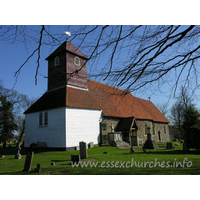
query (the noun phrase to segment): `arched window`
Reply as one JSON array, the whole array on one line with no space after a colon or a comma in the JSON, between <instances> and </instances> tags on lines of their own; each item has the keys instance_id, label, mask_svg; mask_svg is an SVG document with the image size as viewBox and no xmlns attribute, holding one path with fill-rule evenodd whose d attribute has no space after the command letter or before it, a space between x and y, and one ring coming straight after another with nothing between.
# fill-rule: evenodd
<instances>
[{"instance_id":1,"label":"arched window","mask_svg":"<svg viewBox=\"0 0 200 200\"><path fill-rule=\"evenodd\" d=\"M59 57L57 55L54 60L54 66L58 66L60 63Z\"/></svg>"},{"instance_id":2,"label":"arched window","mask_svg":"<svg viewBox=\"0 0 200 200\"><path fill-rule=\"evenodd\" d=\"M77 57L75 57L75 65L80 66L80 59Z\"/></svg>"},{"instance_id":3,"label":"arched window","mask_svg":"<svg viewBox=\"0 0 200 200\"><path fill-rule=\"evenodd\" d=\"M44 125L48 125L48 112L46 111L44 115Z\"/></svg>"}]
</instances>

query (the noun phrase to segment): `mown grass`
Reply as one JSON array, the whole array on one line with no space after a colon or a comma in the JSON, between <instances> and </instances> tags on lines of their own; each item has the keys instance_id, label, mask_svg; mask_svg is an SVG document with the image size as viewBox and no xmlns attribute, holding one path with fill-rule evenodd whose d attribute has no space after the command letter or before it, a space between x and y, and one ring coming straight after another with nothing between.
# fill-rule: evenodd
<instances>
[{"instance_id":1,"label":"mown grass","mask_svg":"<svg viewBox=\"0 0 200 200\"><path fill-rule=\"evenodd\" d=\"M34 153L32 164L32 168L31 172L22 172L24 166L26 155L30 150L21 149L22 159L18 160L13 158L18 149L12 147L5 149L0 148L0 155L5 155L5 157L0 159L0 175L39 175L37 174L45 175L77 175L81 174L90 175L98 175L105 174L112 175L110 174L129 175L177 175L193 174L195 175L200 174L200 153L195 151L185 152L182 151L182 144L178 142L172 142L175 148L171 150L165 150L165 144L159 144L164 148L157 150L147 150L147 153L145 153L140 149L136 149L134 154L127 150L121 150L114 147L106 146L108 147L96 147L88 150L88 158L81 161L99 162L98 163L97 167L80 167L72 167L71 162L71 155L79 155L79 151L76 150L72 151L47 151L41 152L37 149ZM37 164L41 164L41 173L33 172ZM183 163L184 158L189 163L185 163L184 167L180 166L176 167L177 162ZM137 166L134 164L131 168L131 163L135 162ZM150 162L153 161L153 164L149 165L147 162ZM175 143L181 144L179 146L175 146ZM171 163L167 168L167 162ZM51 165L52 162L54 162L55 166ZM113 160L113 165L110 164ZM144 166L145 161L147 166ZM166 165L161 165L163 162ZM108 154L104 154L105 151ZM115 163L119 162L118 165ZM123 166L121 164L124 162ZM128 163L126 168L126 163ZM157 165L154 164L157 162ZM160 165L159 167L158 161Z\"/></svg>"}]
</instances>

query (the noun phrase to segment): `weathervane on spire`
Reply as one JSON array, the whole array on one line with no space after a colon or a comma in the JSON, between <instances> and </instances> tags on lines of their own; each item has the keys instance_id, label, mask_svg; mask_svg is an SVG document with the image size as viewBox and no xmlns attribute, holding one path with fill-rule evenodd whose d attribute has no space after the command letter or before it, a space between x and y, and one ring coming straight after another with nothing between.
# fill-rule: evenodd
<instances>
[{"instance_id":1,"label":"weathervane on spire","mask_svg":"<svg viewBox=\"0 0 200 200\"><path fill-rule=\"evenodd\" d=\"M68 36L66 36L66 40L68 41L68 37L72 35L71 34L69 31L67 31L64 33Z\"/></svg>"}]
</instances>

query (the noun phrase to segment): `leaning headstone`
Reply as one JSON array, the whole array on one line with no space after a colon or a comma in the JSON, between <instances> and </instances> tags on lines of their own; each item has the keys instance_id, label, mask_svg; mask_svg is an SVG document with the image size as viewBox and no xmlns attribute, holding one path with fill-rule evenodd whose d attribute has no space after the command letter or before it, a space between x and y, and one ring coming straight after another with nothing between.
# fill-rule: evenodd
<instances>
[{"instance_id":1,"label":"leaning headstone","mask_svg":"<svg viewBox=\"0 0 200 200\"><path fill-rule=\"evenodd\" d=\"M173 144L171 142L167 142L166 145L166 149L173 149Z\"/></svg>"},{"instance_id":2,"label":"leaning headstone","mask_svg":"<svg viewBox=\"0 0 200 200\"><path fill-rule=\"evenodd\" d=\"M21 159L21 154L20 153L21 147L20 146L20 142L18 142L17 149L18 151L15 155L15 159Z\"/></svg>"},{"instance_id":3,"label":"leaning headstone","mask_svg":"<svg viewBox=\"0 0 200 200\"><path fill-rule=\"evenodd\" d=\"M39 164L38 163L36 169L35 167L35 172L39 172L40 174L41 170L41 165Z\"/></svg>"},{"instance_id":4,"label":"leaning headstone","mask_svg":"<svg viewBox=\"0 0 200 200\"><path fill-rule=\"evenodd\" d=\"M80 159L84 159L87 158L87 146L85 142L79 142L80 152Z\"/></svg>"},{"instance_id":5,"label":"leaning headstone","mask_svg":"<svg viewBox=\"0 0 200 200\"><path fill-rule=\"evenodd\" d=\"M78 164L80 160L80 155L71 155L71 164Z\"/></svg>"},{"instance_id":6,"label":"leaning headstone","mask_svg":"<svg viewBox=\"0 0 200 200\"><path fill-rule=\"evenodd\" d=\"M92 142L91 141L88 145L89 148L93 148L94 147L94 143Z\"/></svg>"},{"instance_id":7,"label":"leaning headstone","mask_svg":"<svg viewBox=\"0 0 200 200\"><path fill-rule=\"evenodd\" d=\"M28 173L31 169L32 160L34 152L32 150L31 154L27 154L26 157L25 163L23 171L28 171Z\"/></svg>"},{"instance_id":8,"label":"leaning headstone","mask_svg":"<svg viewBox=\"0 0 200 200\"><path fill-rule=\"evenodd\" d=\"M53 162L52 161L51 165L55 166L55 163Z\"/></svg>"}]
</instances>

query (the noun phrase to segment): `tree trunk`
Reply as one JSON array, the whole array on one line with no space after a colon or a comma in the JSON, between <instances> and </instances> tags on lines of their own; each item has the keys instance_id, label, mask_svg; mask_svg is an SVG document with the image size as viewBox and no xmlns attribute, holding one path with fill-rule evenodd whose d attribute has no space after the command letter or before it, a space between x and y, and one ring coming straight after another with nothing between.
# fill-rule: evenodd
<instances>
[{"instance_id":1,"label":"tree trunk","mask_svg":"<svg viewBox=\"0 0 200 200\"><path fill-rule=\"evenodd\" d=\"M3 146L3 148L6 148L7 144L7 141L4 141Z\"/></svg>"}]
</instances>

